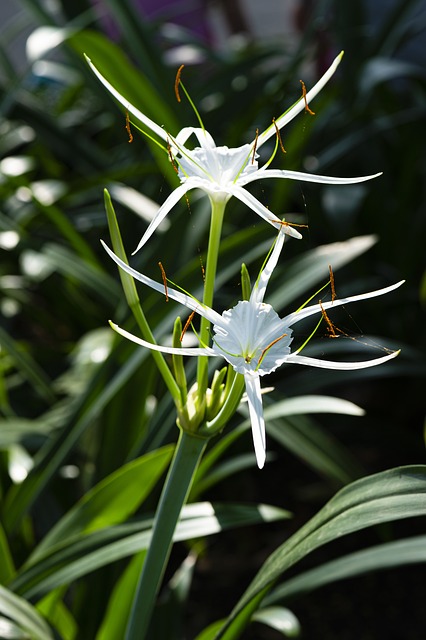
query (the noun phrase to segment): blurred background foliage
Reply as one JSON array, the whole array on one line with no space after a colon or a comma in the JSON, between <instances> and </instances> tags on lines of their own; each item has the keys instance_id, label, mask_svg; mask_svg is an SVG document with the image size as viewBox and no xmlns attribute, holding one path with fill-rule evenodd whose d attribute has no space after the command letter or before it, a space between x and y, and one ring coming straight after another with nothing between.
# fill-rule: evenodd
<instances>
[{"instance_id":1,"label":"blurred background foliage","mask_svg":"<svg viewBox=\"0 0 426 640\"><path fill-rule=\"evenodd\" d=\"M344 3L333 0L292 3L290 37L259 37L246 4L200 3L191 22L177 2L169 4L165 16L145 18L141 7L126 0L54 0L25 0L12 18L2 24L0 47L0 321L0 482L3 535L9 538L10 556L3 578L7 582L47 532L91 487L129 462L176 439L174 410L148 354L111 334L106 320L125 322L129 317L114 266L102 252L98 238L109 239L101 191L107 186L115 203L126 248L132 252L152 215L177 182L171 166L137 130L130 145L124 115L89 70L81 54L86 53L141 110L172 132L197 123L189 105L174 100L174 77L179 64L185 62L184 82L216 142L234 147L252 139L300 95L299 77L309 86L342 48L346 53L336 76L311 106L317 115L302 114L282 132L286 154L275 160L277 167L346 176L384 172L376 181L346 187L309 185L280 181L253 186L253 192L277 214L308 225L303 242L289 241L278 273L274 275L275 305L282 314L304 301L327 277L326 263L316 270L314 258L323 255L321 246L367 235L356 250L350 244L334 246L337 293L341 296L377 288L404 278L407 282L397 293L336 315L336 324L357 340L330 340L323 331L311 348L313 352L381 353L385 348L403 348L400 358L385 367L347 374L290 368L273 377L276 393L265 398L265 405L304 393L327 393L355 402L368 412L364 418L321 414L282 416L270 422L270 460L262 474L254 467L249 436L234 439L194 492L208 499L230 499L270 503L294 511L295 521L224 533L219 542L198 542L192 552L200 554L189 618L190 637L213 617L205 603L215 601L214 618L227 613L229 600L283 536L304 522L342 483L392 466L424 461L425 308L426 302L425 240L426 131L425 12L422 0ZM165 265L168 276L195 294L202 289L202 267L209 222L208 203L195 194L179 205L133 263L158 280L158 260ZM239 296L239 268L244 260L254 276L272 239L271 231L234 200L227 211L220 261L221 307L232 305ZM124 566L116 563L78 581L68 601L81 638L95 638L111 591ZM178 308L165 307L155 294L142 290L143 307L159 337L169 335ZM305 606L298 613L315 627L322 604ZM339 631L339 638L364 638L357 627ZM367 536L366 543L402 533L397 529ZM158 495L153 487L142 513L151 513ZM178 567L186 552L178 551L172 567ZM336 625L346 605L335 605ZM415 570L406 579L418 580Z\"/></svg>"}]
</instances>

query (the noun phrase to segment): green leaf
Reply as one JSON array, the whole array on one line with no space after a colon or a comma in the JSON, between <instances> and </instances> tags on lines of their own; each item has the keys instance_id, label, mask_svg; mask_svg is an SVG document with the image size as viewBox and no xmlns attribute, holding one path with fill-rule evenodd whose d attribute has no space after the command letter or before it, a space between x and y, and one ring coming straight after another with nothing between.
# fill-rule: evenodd
<instances>
[{"instance_id":1,"label":"green leaf","mask_svg":"<svg viewBox=\"0 0 426 640\"><path fill-rule=\"evenodd\" d=\"M51 382L46 374L28 352L23 351L11 337L0 326L0 341L1 349L8 353L15 366L28 381L38 393L46 402L51 403L55 401L55 395L52 391L51 386Z\"/></svg>"},{"instance_id":2,"label":"green leaf","mask_svg":"<svg viewBox=\"0 0 426 640\"><path fill-rule=\"evenodd\" d=\"M144 550L132 558L119 580L116 583L109 601L107 609L100 628L96 636L96 640L121 640L124 636L125 630L130 613L134 596L144 560L147 552Z\"/></svg>"},{"instance_id":3,"label":"green leaf","mask_svg":"<svg viewBox=\"0 0 426 640\"><path fill-rule=\"evenodd\" d=\"M43 619L33 606L17 595L0 585L0 614L8 617L20 628L27 634L20 636L8 636L0 632L2 638L15 637L20 637L29 638L32 640L53 640L53 635Z\"/></svg>"},{"instance_id":4,"label":"green leaf","mask_svg":"<svg viewBox=\"0 0 426 640\"><path fill-rule=\"evenodd\" d=\"M15 570L12 556L7 538L1 522L0 523L0 560L1 558L0 567L0 583L7 584L12 578L15 574Z\"/></svg>"},{"instance_id":5,"label":"green leaf","mask_svg":"<svg viewBox=\"0 0 426 640\"><path fill-rule=\"evenodd\" d=\"M30 558L29 563L32 564L36 559L45 554L47 550L78 534L87 534L106 527L121 523L129 517L145 500L171 460L174 447L170 445L163 448L147 454L123 466L103 480L91 490L49 531Z\"/></svg>"},{"instance_id":6,"label":"green leaf","mask_svg":"<svg viewBox=\"0 0 426 640\"><path fill-rule=\"evenodd\" d=\"M270 604L310 592L325 585L336 581L350 578L370 572L378 570L388 569L404 565L426 562L426 535L391 542L375 546L368 549L349 554L303 573L285 582L276 588L265 600L265 604Z\"/></svg>"},{"instance_id":7,"label":"green leaf","mask_svg":"<svg viewBox=\"0 0 426 640\"><path fill-rule=\"evenodd\" d=\"M361 479L343 488L327 503L323 509L272 554L264 564L234 609L217 637L229 640L240 637L241 632L246 626L258 603L269 590L281 574L319 547L337 538L371 526L387 522L426 514L426 466L407 466L393 469Z\"/></svg>"},{"instance_id":8,"label":"green leaf","mask_svg":"<svg viewBox=\"0 0 426 640\"><path fill-rule=\"evenodd\" d=\"M43 615L58 632L63 640L73 640L77 638L78 628L77 624L70 612L67 608L62 600L65 590L63 587L52 591L37 603L37 610L43 614Z\"/></svg>"},{"instance_id":9,"label":"green leaf","mask_svg":"<svg viewBox=\"0 0 426 640\"><path fill-rule=\"evenodd\" d=\"M151 538L152 519L141 519L134 522L107 528L88 535L69 539L30 566L26 565L10 586L27 597L37 598L60 586L71 583L94 570L141 551L147 549ZM253 524L274 521L289 517L287 511L268 505L213 504L205 502L187 505L183 508L180 520L175 531L174 542L212 535L226 529Z\"/></svg>"}]
</instances>

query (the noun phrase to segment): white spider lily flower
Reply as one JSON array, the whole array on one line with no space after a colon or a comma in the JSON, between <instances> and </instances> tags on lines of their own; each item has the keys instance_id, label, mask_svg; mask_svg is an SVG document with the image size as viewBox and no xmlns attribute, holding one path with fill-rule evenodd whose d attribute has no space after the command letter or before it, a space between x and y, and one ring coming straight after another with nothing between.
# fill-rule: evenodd
<instances>
[{"instance_id":1,"label":"white spider lily flower","mask_svg":"<svg viewBox=\"0 0 426 640\"><path fill-rule=\"evenodd\" d=\"M100 81L119 102L149 130L165 142L164 148L169 154L176 166L181 183L164 202L149 225L138 245L135 252L141 248L179 200L192 189L199 189L205 192L213 202L225 204L233 196L237 198L275 228L282 228L287 235L300 239L302 235L289 224L284 223L243 187L248 184L257 180L269 178L284 178L326 184L350 184L362 182L377 177L380 173L352 178L331 177L300 172L267 168L275 153L263 166L259 168L257 150L270 138L275 135L313 100L333 75L343 56L342 51L313 88L298 100L251 143L235 148L224 146L216 146L214 138L203 128L184 127L175 137L165 130L132 105L106 80L89 59L87 59L91 68ZM193 133L197 139L199 146L193 149L187 147L186 142Z\"/></svg>"},{"instance_id":2,"label":"white spider lily flower","mask_svg":"<svg viewBox=\"0 0 426 640\"><path fill-rule=\"evenodd\" d=\"M393 352L382 357L359 362L335 362L303 356L296 351L292 353L290 347L292 340L292 326L297 322L311 315L320 313L326 309L382 295L399 287L404 281L399 282L391 286L363 294L335 300L305 307L281 319L269 304L264 303L265 292L272 272L275 267L284 243L284 230L281 229L272 252L253 289L249 301L239 301L236 306L220 314L189 295L167 287L167 296L184 305L213 323L213 345L189 348L168 347L154 344L133 335L111 322L113 329L123 336L144 347L170 354L193 356L219 356L225 359L237 373L244 376L256 458L259 469L264 466L266 455L266 438L261 393L260 378L272 372L284 363L306 365L328 369L347 370L363 369L381 364L397 356L399 351ZM132 268L124 262L102 243L111 258L124 270L133 277L162 294L166 293L164 286Z\"/></svg>"}]
</instances>

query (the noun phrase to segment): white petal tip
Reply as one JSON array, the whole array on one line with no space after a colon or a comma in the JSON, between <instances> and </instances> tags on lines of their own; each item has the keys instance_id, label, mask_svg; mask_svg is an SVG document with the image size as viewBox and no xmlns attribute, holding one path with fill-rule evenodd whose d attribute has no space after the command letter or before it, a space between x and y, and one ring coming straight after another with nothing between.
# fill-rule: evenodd
<instances>
[{"instance_id":1,"label":"white petal tip","mask_svg":"<svg viewBox=\"0 0 426 640\"><path fill-rule=\"evenodd\" d=\"M266 454L264 451L263 455L258 455L257 458L257 465L259 469L263 469L266 459Z\"/></svg>"}]
</instances>

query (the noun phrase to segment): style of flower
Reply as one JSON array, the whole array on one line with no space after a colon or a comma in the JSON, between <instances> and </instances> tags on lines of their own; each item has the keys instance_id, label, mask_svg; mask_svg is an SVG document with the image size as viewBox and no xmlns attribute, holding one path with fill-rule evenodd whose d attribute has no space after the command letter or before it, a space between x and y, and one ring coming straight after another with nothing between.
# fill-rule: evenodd
<instances>
[{"instance_id":1,"label":"style of flower","mask_svg":"<svg viewBox=\"0 0 426 640\"><path fill-rule=\"evenodd\" d=\"M276 265L284 243L284 229L281 228L272 251L254 286L249 300L238 302L236 306L220 314L191 296L168 287L166 291L164 286L132 268L124 262L102 243L111 258L126 272L146 285L184 305L209 321L213 326L212 347L206 345L190 348L168 347L154 344L133 335L111 322L110 324L115 331L134 342L147 348L169 354L193 356L219 356L225 359L237 373L244 377L253 437L254 447L258 467L263 468L266 456L266 438L262 404L260 378L272 372L283 364L298 364L329 369L344 370L353 370L367 368L384 363L398 355L399 351L392 352L382 357L360 362L334 362L300 355L298 350L292 353L290 347L292 340L292 325L314 314L323 313L326 309L382 295L399 287L403 281L388 287L363 294L307 306L281 319L269 304L264 303L265 292L271 275Z\"/></svg>"},{"instance_id":2,"label":"style of flower","mask_svg":"<svg viewBox=\"0 0 426 640\"><path fill-rule=\"evenodd\" d=\"M185 127L175 137L153 121L125 99L102 75L88 58L88 63L98 78L114 97L134 116L146 127L164 141L163 147L176 167L181 183L169 196L159 209L146 230L135 251L141 248L179 200L192 189L200 189L208 195L213 203L225 203L233 196L237 198L266 221L278 229L282 227L286 234L299 239L303 236L289 223L284 223L244 188L248 184L257 180L273 178L282 178L328 184L351 184L366 181L381 175L380 173L359 177L350 178L332 177L287 170L268 169L277 149L279 140L279 131L299 113L305 109L333 75L343 56L341 52L318 82L267 128L250 143L236 148L229 148L225 146L216 146L214 139L205 129L200 118L201 128ZM258 166L258 151L263 144L273 136L277 136L275 150L271 157L262 167ZM191 135L195 135L199 145L193 149L188 148L186 144Z\"/></svg>"}]
</instances>

